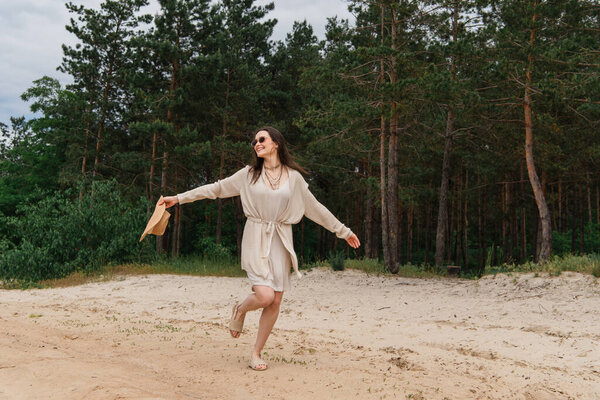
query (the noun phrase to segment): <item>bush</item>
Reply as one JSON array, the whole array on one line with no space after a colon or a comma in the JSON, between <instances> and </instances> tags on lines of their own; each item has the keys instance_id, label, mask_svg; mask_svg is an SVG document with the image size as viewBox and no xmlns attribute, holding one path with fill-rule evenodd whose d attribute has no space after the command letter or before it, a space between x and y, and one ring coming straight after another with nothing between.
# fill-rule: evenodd
<instances>
[{"instance_id":1,"label":"bush","mask_svg":"<svg viewBox=\"0 0 600 400\"><path fill-rule=\"evenodd\" d=\"M91 272L106 264L122 262L139 262L152 260L154 256L152 241L146 240L140 244L138 240L145 225L148 203L144 198L132 205L122 200L118 185L114 180L106 182L94 182L85 195L79 201L78 190L50 193L37 202L17 206L17 217L0 217L0 224L8 227L6 235L0 241L0 278L7 280L14 279L28 281L36 281L63 277L75 271Z\"/></svg>"},{"instance_id":2,"label":"bush","mask_svg":"<svg viewBox=\"0 0 600 400\"><path fill-rule=\"evenodd\" d=\"M215 261L231 261L233 257L231 251L225 246L216 243L214 237L201 237L196 243L196 247L204 259Z\"/></svg>"},{"instance_id":3,"label":"bush","mask_svg":"<svg viewBox=\"0 0 600 400\"><path fill-rule=\"evenodd\" d=\"M340 271L344 270L344 266L345 256L343 251L341 252L337 252L331 251L329 252L328 261L334 271Z\"/></svg>"}]
</instances>

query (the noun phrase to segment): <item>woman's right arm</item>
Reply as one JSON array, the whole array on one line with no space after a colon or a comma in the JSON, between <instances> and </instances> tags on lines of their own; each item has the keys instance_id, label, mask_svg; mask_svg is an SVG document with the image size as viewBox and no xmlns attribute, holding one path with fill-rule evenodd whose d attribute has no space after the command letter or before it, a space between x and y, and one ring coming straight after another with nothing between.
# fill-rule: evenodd
<instances>
[{"instance_id":1,"label":"woman's right arm","mask_svg":"<svg viewBox=\"0 0 600 400\"><path fill-rule=\"evenodd\" d=\"M204 185L186 192L178 194L175 196L164 197L163 200L167 208L168 208L176 204L183 204L207 198L211 199L232 197L240 195L240 190L247 176L248 171L248 167L244 167L231 176L211 184Z\"/></svg>"}]
</instances>

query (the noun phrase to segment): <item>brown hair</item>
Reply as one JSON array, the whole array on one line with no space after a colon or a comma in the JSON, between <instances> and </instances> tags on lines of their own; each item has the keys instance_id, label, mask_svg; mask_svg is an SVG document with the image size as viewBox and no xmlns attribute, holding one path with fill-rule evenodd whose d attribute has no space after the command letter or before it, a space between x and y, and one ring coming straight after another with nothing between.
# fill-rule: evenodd
<instances>
[{"instance_id":1,"label":"brown hair","mask_svg":"<svg viewBox=\"0 0 600 400\"><path fill-rule=\"evenodd\" d=\"M279 130L270 126L263 126L254 132L253 139L259 131L266 131L270 137L278 146L278 154L281 164L296 170L304 174L308 174L308 172L296 163L287 148L285 139ZM254 184L260 176L262 172L264 162L264 158L258 157L255 151L253 151L254 155L253 162L251 166L252 178L251 183Z\"/></svg>"}]
</instances>

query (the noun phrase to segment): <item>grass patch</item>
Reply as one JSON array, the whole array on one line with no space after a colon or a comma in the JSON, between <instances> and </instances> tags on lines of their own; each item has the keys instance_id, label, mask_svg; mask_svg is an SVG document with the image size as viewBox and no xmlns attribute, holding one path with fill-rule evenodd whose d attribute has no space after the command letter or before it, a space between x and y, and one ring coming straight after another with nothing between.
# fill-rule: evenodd
<instances>
[{"instance_id":1,"label":"grass patch","mask_svg":"<svg viewBox=\"0 0 600 400\"><path fill-rule=\"evenodd\" d=\"M570 271L585 274L589 274L600 278L600 254L574 255L569 255L562 256L555 256L543 264L529 262L522 264L504 264L497 266L488 266L485 270L484 275L519 272L526 273L547 273L552 276L557 276L566 271Z\"/></svg>"},{"instance_id":2,"label":"grass patch","mask_svg":"<svg viewBox=\"0 0 600 400\"><path fill-rule=\"evenodd\" d=\"M241 269L239 262L236 258L213 259L199 256L190 256L171 259L164 258L148 264L122 264L105 266L97 271L89 273L78 271L63 278L45 280L37 282L14 280L0 281L0 289L19 289L69 287L88 283L108 281L123 276L129 276L159 274L176 274L181 275L204 276L246 277L246 272ZM485 267L484 275L494 275L500 273L546 273L552 276L557 276L566 271L588 274L600 279L600 253L580 256L573 255L555 256L544 264L529 262L522 264L506 264ZM446 269L436 272L434 266L405 264L400 266L397 274L391 274L384 266L382 262L376 259L345 259L344 268L359 270L369 274L421 278L446 277ZM312 263L304 264L301 269L308 269L324 267L331 268L330 264L326 261L319 261Z\"/></svg>"},{"instance_id":3,"label":"grass patch","mask_svg":"<svg viewBox=\"0 0 600 400\"><path fill-rule=\"evenodd\" d=\"M242 270L238 260L234 258L222 259L212 259L195 256L170 259L160 259L150 264L127 264L107 265L94 272L87 273L78 271L60 279L51 279L34 282L13 280L0 283L0 288L5 289L55 288L76 286L88 283L108 281L121 276L131 276L155 274L170 274L200 276L246 277L246 273Z\"/></svg>"}]
</instances>

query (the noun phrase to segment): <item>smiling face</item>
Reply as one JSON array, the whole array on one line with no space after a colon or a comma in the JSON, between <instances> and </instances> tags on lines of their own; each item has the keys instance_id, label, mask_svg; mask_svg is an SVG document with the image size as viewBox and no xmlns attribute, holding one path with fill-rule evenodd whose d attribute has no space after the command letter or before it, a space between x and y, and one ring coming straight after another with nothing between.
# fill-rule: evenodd
<instances>
[{"instance_id":1,"label":"smiling face","mask_svg":"<svg viewBox=\"0 0 600 400\"><path fill-rule=\"evenodd\" d=\"M268 132L264 130L259 131L255 134L254 149L258 157L264 158L272 154L277 154L278 145L271 138Z\"/></svg>"}]
</instances>

